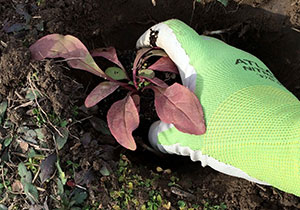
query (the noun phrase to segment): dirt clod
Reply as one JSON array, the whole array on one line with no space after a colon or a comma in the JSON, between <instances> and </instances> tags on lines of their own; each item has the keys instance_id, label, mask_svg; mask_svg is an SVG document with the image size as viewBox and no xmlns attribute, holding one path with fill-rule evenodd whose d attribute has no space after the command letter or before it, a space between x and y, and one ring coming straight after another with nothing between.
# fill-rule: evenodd
<instances>
[{"instance_id":1,"label":"dirt clod","mask_svg":"<svg viewBox=\"0 0 300 210\"><path fill-rule=\"evenodd\" d=\"M0 65L1 72L0 77L0 93L7 96L9 89L10 91L11 87L16 87L20 85L20 83L24 82L27 75L30 69L29 65L31 56L29 51L28 48L21 46L17 46L12 43L11 42L4 50L1 56Z\"/></svg>"}]
</instances>

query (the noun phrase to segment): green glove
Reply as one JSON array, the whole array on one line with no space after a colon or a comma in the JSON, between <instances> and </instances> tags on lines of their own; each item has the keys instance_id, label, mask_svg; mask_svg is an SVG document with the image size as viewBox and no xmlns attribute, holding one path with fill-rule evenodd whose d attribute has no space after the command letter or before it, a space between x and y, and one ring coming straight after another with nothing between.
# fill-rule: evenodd
<instances>
[{"instance_id":1,"label":"green glove","mask_svg":"<svg viewBox=\"0 0 300 210\"><path fill-rule=\"evenodd\" d=\"M169 20L154 26L143 34L137 42L137 48L156 45L164 50L178 67L183 84L195 92L203 107L207 129L206 133L200 136L183 133L179 131L172 125L157 121L151 127L149 133L150 143L158 150L167 153L190 156L193 161L201 161L203 166L207 165L226 174L246 179L261 184L268 184L290 193L300 196L300 104L297 98L278 82L266 65L253 55L228 45L220 40L205 36L200 36L191 28L179 20Z\"/></svg>"}]
</instances>

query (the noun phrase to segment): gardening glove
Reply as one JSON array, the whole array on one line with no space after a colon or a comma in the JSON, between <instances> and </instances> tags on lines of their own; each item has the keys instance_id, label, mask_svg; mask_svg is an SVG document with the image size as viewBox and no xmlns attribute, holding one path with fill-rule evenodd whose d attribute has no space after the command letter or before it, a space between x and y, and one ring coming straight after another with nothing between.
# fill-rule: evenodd
<instances>
[{"instance_id":1,"label":"gardening glove","mask_svg":"<svg viewBox=\"0 0 300 210\"><path fill-rule=\"evenodd\" d=\"M163 49L177 66L184 86L193 91L199 99L203 107L206 126L206 133L202 135L193 135L180 132L173 125L158 121L151 126L149 133L149 139L153 147L162 152L167 153L188 156L194 161L201 161L203 167L207 165L225 174L243 178L261 184L268 184L290 193L300 196L300 104L298 99L283 86L278 81L265 64L253 55L228 45L220 40L206 36L200 36L192 29L181 21L173 19L153 26L145 32L137 42L137 48L158 46Z\"/></svg>"}]
</instances>

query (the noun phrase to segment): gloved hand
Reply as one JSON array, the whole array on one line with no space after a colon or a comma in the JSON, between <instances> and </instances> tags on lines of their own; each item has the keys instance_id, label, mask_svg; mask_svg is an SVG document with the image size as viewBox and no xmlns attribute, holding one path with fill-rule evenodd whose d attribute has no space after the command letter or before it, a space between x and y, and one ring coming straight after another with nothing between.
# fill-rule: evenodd
<instances>
[{"instance_id":1,"label":"gloved hand","mask_svg":"<svg viewBox=\"0 0 300 210\"><path fill-rule=\"evenodd\" d=\"M137 48L157 46L165 50L168 55L178 67L183 84L195 92L203 107L207 130L205 134L200 136L183 133L177 130L174 126L158 121L151 126L149 133L149 139L152 145L161 152L189 156L194 161L201 161L203 166L207 165L222 173L246 179L261 184L268 184L290 193L300 196L300 104L297 98L278 82L266 65L253 55L228 45L220 40L205 36L200 36L192 29L181 21L173 19L153 26L143 34L137 42Z\"/></svg>"}]
</instances>

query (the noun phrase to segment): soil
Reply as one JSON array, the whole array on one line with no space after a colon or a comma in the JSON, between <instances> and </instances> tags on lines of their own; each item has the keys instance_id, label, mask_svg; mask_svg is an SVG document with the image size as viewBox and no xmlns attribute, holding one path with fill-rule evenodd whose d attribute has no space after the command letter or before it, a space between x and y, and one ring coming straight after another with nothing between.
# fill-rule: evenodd
<instances>
[{"instance_id":1,"label":"soil","mask_svg":"<svg viewBox=\"0 0 300 210\"><path fill-rule=\"evenodd\" d=\"M84 108L83 103L88 92L100 82L99 78L80 70L69 69L65 63L55 60L38 62L32 61L28 47L39 38L50 33L71 34L77 37L90 49L102 47L114 46L125 59L131 60L136 41L142 33L154 24L172 18L183 20L200 34L208 34L212 31L221 30L225 32L214 36L234 46L249 52L261 59L290 91L300 99L300 2L296 0L231 0L225 8L220 2L212 0L204 0L199 3L193 0L181 1L168 0L162 1L106 0L102 1L86 0L16 0L12 1L0 0L0 71L0 101L8 100L7 118L15 126L0 128L0 140L9 133L17 136L17 128L25 125L31 128L43 128L45 132L45 140L48 150L38 151L46 156L56 151L67 177L78 185L86 187L88 197L80 209L119 209L143 209L143 204L149 209L156 209L150 207L149 202L158 202L157 195L160 194L164 205L161 209L184 209L182 202L188 207L196 209L240 209L300 209L300 198L271 187L262 186L216 172L208 167L202 168L200 163L191 162L188 158L164 155L160 157L139 145L137 152L129 152L117 145L112 137L108 135L105 120L106 112L116 98L121 98L126 94L121 91L115 97L109 97L90 110ZM48 205L49 210L61 206L53 197L58 194L56 188L58 173L56 173L49 182L43 183L36 181L35 185L40 189L39 206L30 204L23 194L11 194L5 199L1 198L1 203L14 209L42 209L41 205ZM11 182L19 178L15 168L20 161L29 161L26 157L29 150L21 148L17 137L6 150L0 147L1 160L5 161ZM153 112L153 103L147 101L142 104L143 113L141 126L133 133L138 142L143 142L147 137L147 130L152 122L158 119ZM57 118L60 125L64 121L68 122L69 140L62 150L57 151L53 142ZM37 90L42 97L30 102L27 97L30 90ZM42 110L48 114L49 120L42 121L36 109ZM129 202L124 204L125 195L113 196L113 192L123 192L128 194ZM73 175L70 169L69 160L78 165ZM103 176L103 166L109 171L110 176ZM10 153L10 158L4 158L6 153ZM151 185L147 185L145 180L151 180ZM132 190L129 183L137 187ZM157 166L166 171L156 170ZM64 186L71 191L75 189Z\"/></svg>"}]
</instances>

